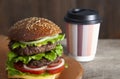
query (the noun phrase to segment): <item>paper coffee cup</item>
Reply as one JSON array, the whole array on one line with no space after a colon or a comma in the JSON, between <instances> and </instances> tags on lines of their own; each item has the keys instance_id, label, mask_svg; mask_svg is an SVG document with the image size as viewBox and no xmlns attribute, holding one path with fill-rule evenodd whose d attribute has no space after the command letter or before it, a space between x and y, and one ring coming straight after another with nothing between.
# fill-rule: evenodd
<instances>
[{"instance_id":1,"label":"paper coffee cup","mask_svg":"<svg viewBox=\"0 0 120 79\"><path fill-rule=\"evenodd\" d=\"M99 32L100 24L101 20L99 15L97 11L88 9L73 9L68 11L66 16L65 17L66 25L66 29L67 45L67 53L78 61L80 61L84 62L93 60L95 57L97 46Z\"/></svg>"}]
</instances>

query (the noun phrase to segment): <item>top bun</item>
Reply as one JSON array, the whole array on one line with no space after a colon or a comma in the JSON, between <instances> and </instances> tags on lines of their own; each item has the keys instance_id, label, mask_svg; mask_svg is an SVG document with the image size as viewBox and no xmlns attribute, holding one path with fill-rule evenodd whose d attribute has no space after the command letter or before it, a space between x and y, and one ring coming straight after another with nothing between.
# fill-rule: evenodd
<instances>
[{"instance_id":1,"label":"top bun","mask_svg":"<svg viewBox=\"0 0 120 79\"><path fill-rule=\"evenodd\" d=\"M58 34L62 32L60 28L58 27L59 26L49 20L44 18L33 17L29 17L31 18L28 18L21 20L17 22L10 28L9 33L9 37L11 40L22 41L26 41L37 40L44 37L48 36L52 36Z\"/></svg>"}]
</instances>

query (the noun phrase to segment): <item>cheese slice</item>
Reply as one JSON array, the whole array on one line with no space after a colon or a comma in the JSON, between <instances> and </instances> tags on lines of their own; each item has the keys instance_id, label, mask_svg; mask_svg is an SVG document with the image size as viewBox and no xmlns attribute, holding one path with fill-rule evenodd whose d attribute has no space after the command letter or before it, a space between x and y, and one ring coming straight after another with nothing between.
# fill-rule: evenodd
<instances>
[{"instance_id":1,"label":"cheese slice","mask_svg":"<svg viewBox=\"0 0 120 79\"><path fill-rule=\"evenodd\" d=\"M15 78L20 79L55 79L59 77L60 73L55 74L46 76L39 76L27 75L18 75L12 76L8 76L8 79L17 79Z\"/></svg>"}]
</instances>

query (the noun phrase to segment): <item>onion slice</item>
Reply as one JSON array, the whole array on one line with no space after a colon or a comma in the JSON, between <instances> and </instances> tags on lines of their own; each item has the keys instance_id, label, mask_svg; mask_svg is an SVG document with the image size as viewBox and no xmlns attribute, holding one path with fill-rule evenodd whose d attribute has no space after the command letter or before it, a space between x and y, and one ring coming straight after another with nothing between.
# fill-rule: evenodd
<instances>
[{"instance_id":1,"label":"onion slice","mask_svg":"<svg viewBox=\"0 0 120 79\"><path fill-rule=\"evenodd\" d=\"M61 61L63 61L57 66L52 67L46 66L45 66L38 68L31 68L26 65L23 65L23 67L27 70L37 71L44 70L52 70L57 69L61 67L65 64L65 61L62 57Z\"/></svg>"},{"instance_id":2,"label":"onion slice","mask_svg":"<svg viewBox=\"0 0 120 79\"><path fill-rule=\"evenodd\" d=\"M31 68L26 65L23 65L23 66L25 69L35 71L46 70L47 66L45 66L38 68Z\"/></svg>"},{"instance_id":3,"label":"onion slice","mask_svg":"<svg viewBox=\"0 0 120 79\"><path fill-rule=\"evenodd\" d=\"M52 67L47 67L46 70L52 70L62 67L65 63L65 61L62 57L61 61L62 61L58 66Z\"/></svg>"},{"instance_id":4,"label":"onion slice","mask_svg":"<svg viewBox=\"0 0 120 79\"><path fill-rule=\"evenodd\" d=\"M39 43L44 41L48 39L53 39L57 37L59 35L57 34L58 35L44 37L44 38L34 41L24 42L25 41L20 41L21 43L26 44L30 44Z\"/></svg>"}]
</instances>

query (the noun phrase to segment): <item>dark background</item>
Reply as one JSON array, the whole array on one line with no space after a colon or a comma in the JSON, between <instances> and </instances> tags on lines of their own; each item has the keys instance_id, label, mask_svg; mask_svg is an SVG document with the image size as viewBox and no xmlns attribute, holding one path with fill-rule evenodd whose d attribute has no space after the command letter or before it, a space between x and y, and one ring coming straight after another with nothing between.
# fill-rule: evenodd
<instances>
[{"instance_id":1,"label":"dark background","mask_svg":"<svg viewBox=\"0 0 120 79\"><path fill-rule=\"evenodd\" d=\"M66 14L67 10L71 9L72 8L86 8L98 10L99 13L102 18L103 22L102 22L100 30L100 35L98 36L102 39L103 38L108 39L106 38L113 39L119 39L120 37L120 4L120 0L0 0L0 34L2 34L6 35L9 28L12 25L17 21L22 19L25 18L34 16L48 18L50 20L51 20L57 24L61 27L64 33L65 33L65 23L63 19L65 14Z\"/></svg>"}]
</instances>

